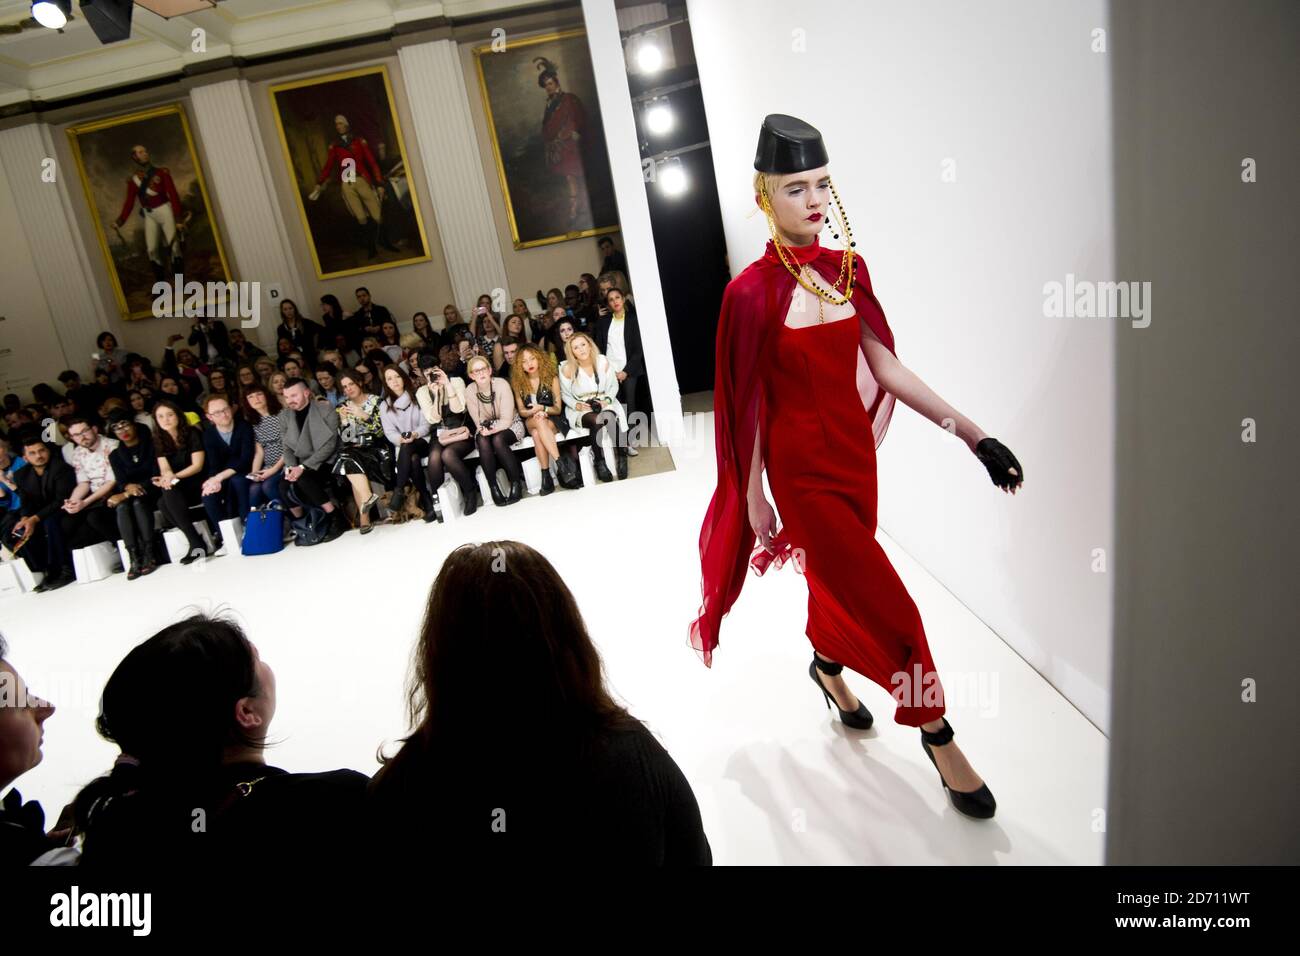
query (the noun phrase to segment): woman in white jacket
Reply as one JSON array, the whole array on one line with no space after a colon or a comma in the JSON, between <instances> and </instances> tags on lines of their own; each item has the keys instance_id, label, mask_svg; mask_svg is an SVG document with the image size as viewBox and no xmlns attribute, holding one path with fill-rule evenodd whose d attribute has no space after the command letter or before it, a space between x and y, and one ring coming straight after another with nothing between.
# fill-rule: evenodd
<instances>
[{"instance_id":1,"label":"woman in white jacket","mask_svg":"<svg viewBox=\"0 0 1300 956\"><path fill-rule=\"evenodd\" d=\"M568 420L573 426L586 428L591 432L595 472L601 482L615 481L604 460L601 431L609 433L615 451L618 479L627 478L627 459L626 436L628 428L625 408L616 398L620 384L609 361L600 351L592 337L583 332L575 332L565 345L566 359L560 370L560 386Z\"/></svg>"},{"instance_id":2,"label":"woman in white jacket","mask_svg":"<svg viewBox=\"0 0 1300 956\"><path fill-rule=\"evenodd\" d=\"M430 522L437 517L429 499L424 470L420 463L429 450L427 439L431 426L417 404L410 380L398 365L392 363L383 369L382 378L384 393L380 414L385 435L393 445L397 456L395 488L388 507L391 512L400 512L408 480L415 485L425 521Z\"/></svg>"}]
</instances>

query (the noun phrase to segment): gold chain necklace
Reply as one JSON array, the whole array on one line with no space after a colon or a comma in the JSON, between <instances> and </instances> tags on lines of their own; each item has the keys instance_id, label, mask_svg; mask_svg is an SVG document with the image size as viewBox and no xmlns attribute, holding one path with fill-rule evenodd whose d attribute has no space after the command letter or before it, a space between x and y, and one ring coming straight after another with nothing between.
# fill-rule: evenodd
<instances>
[{"instance_id":1,"label":"gold chain necklace","mask_svg":"<svg viewBox=\"0 0 1300 956\"><path fill-rule=\"evenodd\" d=\"M855 261L851 249L851 234L843 210L839 207L839 216L845 231L845 238L849 240L842 253L840 272L830 290L825 289L812 279L804 280L804 271L811 272L805 263L797 271L787 257L787 251L780 239L765 187L761 191L760 196L775 247L782 264L801 286L819 298L819 321L823 321L820 302L828 301L839 306L850 302L853 289ZM844 280L847 273L846 291L842 294L837 290L840 282ZM832 191L836 206L841 207L838 195L832 183Z\"/></svg>"}]
</instances>

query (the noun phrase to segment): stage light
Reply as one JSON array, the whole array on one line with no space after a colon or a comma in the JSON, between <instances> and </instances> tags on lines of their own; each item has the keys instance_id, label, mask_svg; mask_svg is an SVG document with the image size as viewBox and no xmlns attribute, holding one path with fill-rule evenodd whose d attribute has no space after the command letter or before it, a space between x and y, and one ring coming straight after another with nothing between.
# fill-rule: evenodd
<instances>
[{"instance_id":1,"label":"stage light","mask_svg":"<svg viewBox=\"0 0 1300 956\"><path fill-rule=\"evenodd\" d=\"M664 194L671 197L676 197L685 193L689 187L689 180L679 158L674 157L663 164L657 175L657 180Z\"/></svg>"},{"instance_id":2,"label":"stage light","mask_svg":"<svg viewBox=\"0 0 1300 956\"><path fill-rule=\"evenodd\" d=\"M666 99L661 98L652 102L645 112L645 123L648 130L655 135L661 135L667 133L673 128L675 120L674 114Z\"/></svg>"},{"instance_id":3,"label":"stage light","mask_svg":"<svg viewBox=\"0 0 1300 956\"><path fill-rule=\"evenodd\" d=\"M663 53L655 42L648 40L643 40L638 47L636 57L638 68L643 72L650 73L657 72L663 64Z\"/></svg>"},{"instance_id":4,"label":"stage light","mask_svg":"<svg viewBox=\"0 0 1300 956\"><path fill-rule=\"evenodd\" d=\"M71 0L37 0L31 4L31 15L40 25L52 29L62 29L67 23L71 8Z\"/></svg>"}]
</instances>

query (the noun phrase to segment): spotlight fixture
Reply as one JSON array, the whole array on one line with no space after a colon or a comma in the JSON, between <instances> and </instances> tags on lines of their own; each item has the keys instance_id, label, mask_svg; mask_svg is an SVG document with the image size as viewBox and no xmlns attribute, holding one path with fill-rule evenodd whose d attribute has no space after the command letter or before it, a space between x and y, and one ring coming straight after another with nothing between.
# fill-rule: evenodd
<instances>
[{"instance_id":1,"label":"spotlight fixture","mask_svg":"<svg viewBox=\"0 0 1300 956\"><path fill-rule=\"evenodd\" d=\"M71 11L71 0L36 0L31 5L31 15L41 26L56 30L61 29L67 24Z\"/></svg>"},{"instance_id":2,"label":"spotlight fixture","mask_svg":"<svg viewBox=\"0 0 1300 956\"><path fill-rule=\"evenodd\" d=\"M646 110L644 116L646 128L655 135L662 135L670 131L675 123L675 118L666 98L653 100Z\"/></svg>"},{"instance_id":3,"label":"spotlight fixture","mask_svg":"<svg viewBox=\"0 0 1300 956\"><path fill-rule=\"evenodd\" d=\"M638 46L636 56L637 65L641 72L652 73L657 72L663 65L663 54L659 47L653 40L645 39Z\"/></svg>"},{"instance_id":4,"label":"spotlight fixture","mask_svg":"<svg viewBox=\"0 0 1300 956\"><path fill-rule=\"evenodd\" d=\"M664 194L671 197L678 197L685 193L689 187L689 180L679 157L673 157L662 164L657 174L657 180Z\"/></svg>"}]
</instances>

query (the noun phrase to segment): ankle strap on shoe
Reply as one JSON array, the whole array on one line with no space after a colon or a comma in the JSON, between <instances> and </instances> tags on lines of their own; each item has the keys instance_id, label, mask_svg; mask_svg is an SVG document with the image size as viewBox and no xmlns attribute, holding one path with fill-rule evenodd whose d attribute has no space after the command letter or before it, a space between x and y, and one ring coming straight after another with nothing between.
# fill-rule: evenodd
<instances>
[{"instance_id":1,"label":"ankle strap on shoe","mask_svg":"<svg viewBox=\"0 0 1300 956\"><path fill-rule=\"evenodd\" d=\"M818 670L830 676L837 676L843 671L843 663L825 661L815 654L814 659L814 663Z\"/></svg>"},{"instance_id":2,"label":"ankle strap on shoe","mask_svg":"<svg viewBox=\"0 0 1300 956\"><path fill-rule=\"evenodd\" d=\"M953 738L955 732L945 717L940 717L944 724L943 728L934 732L929 732L922 729L921 734L924 741L932 746L941 746L950 742Z\"/></svg>"}]
</instances>

